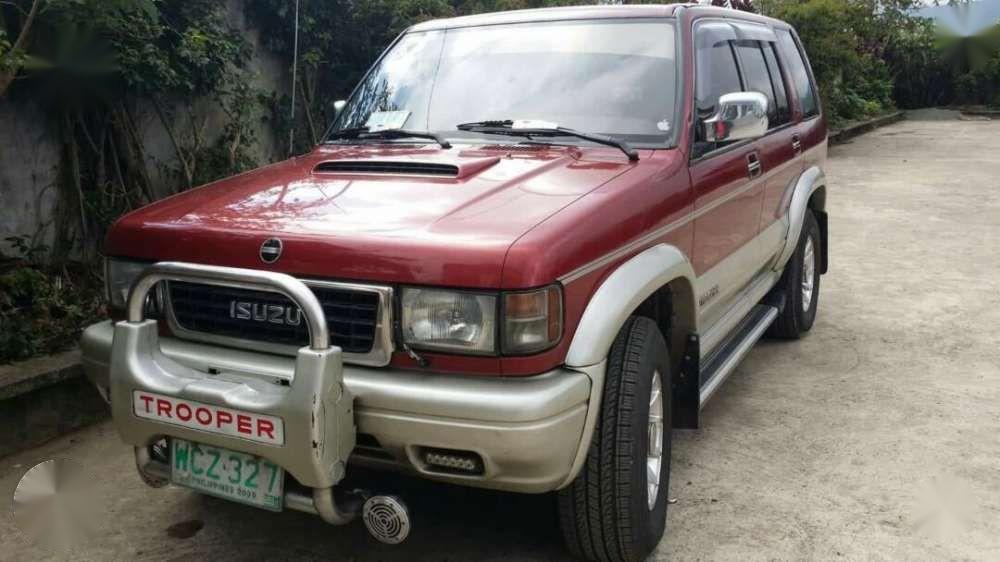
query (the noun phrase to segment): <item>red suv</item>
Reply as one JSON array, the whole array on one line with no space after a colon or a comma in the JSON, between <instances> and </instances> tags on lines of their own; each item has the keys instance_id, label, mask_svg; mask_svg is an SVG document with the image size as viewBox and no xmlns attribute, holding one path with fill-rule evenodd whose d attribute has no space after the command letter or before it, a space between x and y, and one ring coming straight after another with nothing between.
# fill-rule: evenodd
<instances>
[{"instance_id":1,"label":"red suv","mask_svg":"<svg viewBox=\"0 0 1000 562\"><path fill-rule=\"evenodd\" d=\"M826 125L806 56L792 28L780 21L732 10L672 5L561 8L492 14L422 23L407 30L381 56L339 111L323 142L310 153L160 201L120 219L106 239L108 296L116 319L89 327L82 340L86 372L109 400L121 438L134 447L139 473L153 487L171 483L268 509L309 511L336 525L360 515L380 541L401 542L412 525L402 498L349 489L340 482L355 466L393 469L452 484L557 496L565 540L575 555L597 560L638 560L651 553L665 530L672 428L697 428L700 410L762 334L796 339L812 327L827 259L825 188Z\"/></svg>"}]
</instances>

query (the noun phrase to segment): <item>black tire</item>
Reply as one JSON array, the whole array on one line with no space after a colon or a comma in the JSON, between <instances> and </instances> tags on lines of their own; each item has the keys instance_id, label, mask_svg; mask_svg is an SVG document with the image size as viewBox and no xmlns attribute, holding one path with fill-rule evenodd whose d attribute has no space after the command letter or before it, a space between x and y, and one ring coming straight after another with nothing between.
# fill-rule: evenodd
<instances>
[{"instance_id":1,"label":"black tire","mask_svg":"<svg viewBox=\"0 0 1000 562\"><path fill-rule=\"evenodd\" d=\"M782 311L767 332L770 337L786 339L797 339L810 330L815 320L819 302L821 246L822 242L819 228L815 215L807 211L798 245L783 273L776 288L784 304ZM806 246L811 240L812 246L813 285L808 307L802 288Z\"/></svg>"},{"instance_id":2,"label":"black tire","mask_svg":"<svg viewBox=\"0 0 1000 562\"><path fill-rule=\"evenodd\" d=\"M668 354L665 341L655 322L646 317L631 317L619 333L610 350L601 407L585 464L576 480L558 495L560 525L567 546L575 556L589 560L612 562L644 560L658 544L665 530L671 447L671 395ZM659 372L663 411L660 480L653 507L649 508L647 488L647 451L649 447L649 415L653 376Z\"/></svg>"}]
</instances>

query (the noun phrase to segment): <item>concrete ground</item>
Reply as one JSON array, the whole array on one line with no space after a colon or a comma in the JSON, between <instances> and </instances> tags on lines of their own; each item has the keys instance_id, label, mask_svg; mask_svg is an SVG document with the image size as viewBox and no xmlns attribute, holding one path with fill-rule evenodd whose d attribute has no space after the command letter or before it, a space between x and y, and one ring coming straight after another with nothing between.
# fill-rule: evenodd
<instances>
[{"instance_id":1,"label":"concrete ground","mask_svg":"<svg viewBox=\"0 0 1000 562\"><path fill-rule=\"evenodd\" d=\"M832 257L830 274L823 278L820 315L811 335L799 342L763 342L708 404L703 430L676 434L670 493L678 502L670 507L666 536L654 556L658 560L1000 560L1000 179L1000 121L962 121L937 113L880 129L832 150L828 168ZM333 529L313 517L291 512L278 515L199 496L178 488L156 491L145 488L133 472L131 454L106 422L0 462L0 497L8 498L25 468L48 457L72 457L93 472L95 488L104 494L103 536L71 553L73 559L212 560L564 560L550 498L506 495L395 479L416 521L407 545L394 548L373 544L360 524ZM30 560L54 556L19 538L8 517L0 517L0 560Z\"/></svg>"}]
</instances>

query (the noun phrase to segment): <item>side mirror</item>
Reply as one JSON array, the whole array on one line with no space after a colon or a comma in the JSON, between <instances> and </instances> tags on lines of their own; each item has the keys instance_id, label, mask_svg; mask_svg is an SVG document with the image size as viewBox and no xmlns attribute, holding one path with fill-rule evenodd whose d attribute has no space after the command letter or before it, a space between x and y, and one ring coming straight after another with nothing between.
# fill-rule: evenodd
<instances>
[{"instance_id":1,"label":"side mirror","mask_svg":"<svg viewBox=\"0 0 1000 562\"><path fill-rule=\"evenodd\" d=\"M757 92L735 92L720 96L718 104L719 108L716 114L703 122L705 139L710 142L731 141L756 138L764 135L768 128L768 100L766 96Z\"/></svg>"},{"instance_id":2,"label":"side mirror","mask_svg":"<svg viewBox=\"0 0 1000 562\"><path fill-rule=\"evenodd\" d=\"M339 100L334 102L333 106L334 110L334 119L338 116L346 106L347 102L346 100Z\"/></svg>"}]
</instances>

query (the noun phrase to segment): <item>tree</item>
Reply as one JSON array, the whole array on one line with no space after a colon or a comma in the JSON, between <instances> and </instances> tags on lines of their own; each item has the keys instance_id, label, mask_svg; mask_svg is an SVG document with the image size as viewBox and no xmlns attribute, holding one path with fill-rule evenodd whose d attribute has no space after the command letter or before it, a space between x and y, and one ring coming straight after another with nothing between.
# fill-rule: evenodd
<instances>
[{"instance_id":1,"label":"tree","mask_svg":"<svg viewBox=\"0 0 1000 562\"><path fill-rule=\"evenodd\" d=\"M53 250L57 259L67 257L76 246L87 257L103 237L104 229L123 212L154 200L164 192L153 188L148 157L135 113L138 107L153 106L171 141L177 159L163 163L161 168L178 181L168 191L187 188L256 166L248 151L256 142L253 126L260 103L246 71L251 52L246 38L226 23L224 5L214 0L46 0L42 2L0 1L0 26L4 31L0 47L5 93L8 97L41 105L63 144L55 225L56 238ZM193 102L200 99L212 100L228 118L220 132L208 134L206 116L193 108ZM15 36L20 39L12 43L5 38Z\"/></svg>"},{"instance_id":2,"label":"tree","mask_svg":"<svg viewBox=\"0 0 1000 562\"><path fill-rule=\"evenodd\" d=\"M16 38L12 44L6 39L7 33L6 19L0 10L0 97L4 96L13 79L26 61L25 51L27 47L34 23L41 6L42 0L33 0L27 12L23 11L18 3L11 5L24 15L17 27Z\"/></svg>"},{"instance_id":3,"label":"tree","mask_svg":"<svg viewBox=\"0 0 1000 562\"><path fill-rule=\"evenodd\" d=\"M910 0L782 0L770 4L769 15L786 21L795 27L801 38L820 87L820 93L829 117L835 126L845 121L877 114L893 107L891 73L884 59L885 50L899 34L912 27L913 19L908 14Z\"/></svg>"}]
</instances>

